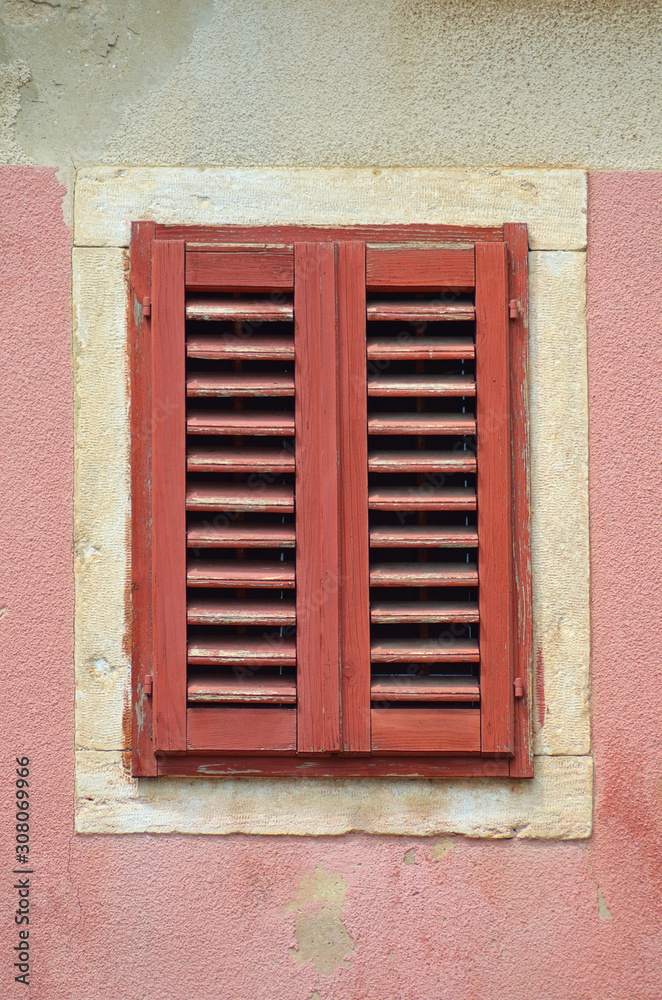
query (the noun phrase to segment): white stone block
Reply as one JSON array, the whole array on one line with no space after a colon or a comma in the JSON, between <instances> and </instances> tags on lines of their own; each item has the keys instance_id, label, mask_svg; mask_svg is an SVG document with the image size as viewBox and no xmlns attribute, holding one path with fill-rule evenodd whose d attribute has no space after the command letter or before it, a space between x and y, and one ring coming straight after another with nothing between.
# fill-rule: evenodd
<instances>
[{"instance_id":1,"label":"white stone block","mask_svg":"<svg viewBox=\"0 0 662 1000\"><path fill-rule=\"evenodd\" d=\"M144 168L85 167L78 173L75 198L75 244L82 246L129 246L131 220L150 219L164 224L231 225L279 224L332 225L416 223L483 226L500 225L505 221L527 222L532 250L580 250L586 247L586 175L582 170L544 169L495 169L491 170L376 168L370 169L318 168L314 169Z\"/></svg>"},{"instance_id":2,"label":"white stone block","mask_svg":"<svg viewBox=\"0 0 662 1000\"><path fill-rule=\"evenodd\" d=\"M205 778L131 779L127 753L78 752L77 775L76 829L80 833L125 833L142 832L223 834L238 833L323 836L357 832L419 836L459 834L474 838L543 838L576 839L590 836L592 816L592 759L588 757L540 757L535 762L536 777L531 782L496 779L433 780L321 779L267 779Z\"/></svg>"},{"instance_id":3,"label":"white stone block","mask_svg":"<svg viewBox=\"0 0 662 1000\"><path fill-rule=\"evenodd\" d=\"M128 569L129 565L129 442L127 380L127 307L126 252L121 249L73 249L75 441L75 503L74 526L76 601L75 630L76 698L76 747L101 750L124 749L128 739L124 717L128 706L130 663L127 647L130 621Z\"/></svg>"},{"instance_id":4,"label":"white stone block","mask_svg":"<svg viewBox=\"0 0 662 1000\"><path fill-rule=\"evenodd\" d=\"M536 754L586 754L590 749L588 465L588 410L585 299L585 257L584 253L530 253L530 394L533 614L536 670L542 669L543 681L537 687L538 702L534 714Z\"/></svg>"}]
</instances>

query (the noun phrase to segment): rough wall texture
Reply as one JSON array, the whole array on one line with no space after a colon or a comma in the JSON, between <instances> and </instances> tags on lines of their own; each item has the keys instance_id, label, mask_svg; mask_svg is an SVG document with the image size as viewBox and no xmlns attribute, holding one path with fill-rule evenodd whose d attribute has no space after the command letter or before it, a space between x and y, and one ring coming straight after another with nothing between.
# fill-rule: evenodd
<instances>
[{"instance_id":1,"label":"rough wall texture","mask_svg":"<svg viewBox=\"0 0 662 1000\"><path fill-rule=\"evenodd\" d=\"M662 164L662 8L660 0L407 0L199 0L195 3L147 0L1 0L4 29L0 60L6 64L0 85L0 162L87 163L263 165L572 165L603 169L659 168Z\"/></svg>"},{"instance_id":2,"label":"rough wall texture","mask_svg":"<svg viewBox=\"0 0 662 1000\"><path fill-rule=\"evenodd\" d=\"M662 537L658 512L660 343L662 175L609 175L592 179L589 240L592 574L594 724L597 771L596 830L591 840L574 843L348 836L335 838L205 837L156 835L82 836L73 834L73 732L71 527L71 382L68 314L69 246L60 208L61 190L51 172L25 167L0 171L5 262L2 288L5 404L0 502L5 556L0 584L3 697L0 710L4 763L2 829L8 852L13 821L9 795L15 753L33 756L34 842L34 986L28 990L11 982L14 895L9 877L3 879L0 947L3 996L19 990L40 1000L236 1000L503 1000L658 1000L662 991L660 737L659 713L662 634L657 617Z\"/></svg>"}]
</instances>

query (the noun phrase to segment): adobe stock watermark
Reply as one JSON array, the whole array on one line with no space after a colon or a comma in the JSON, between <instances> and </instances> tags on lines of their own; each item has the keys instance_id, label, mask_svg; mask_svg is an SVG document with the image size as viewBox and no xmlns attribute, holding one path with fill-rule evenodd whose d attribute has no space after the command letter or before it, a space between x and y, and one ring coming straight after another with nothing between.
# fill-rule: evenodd
<instances>
[{"instance_id":1,"label":"adobe stock watermark","mask_svg":"<svg viewBox=\"0 0 662 1000\"><path fill-rule=\"evenodd\" d=\"M14 785L15 799L15 867L12 871L13 881L13 889L16 894L16 905L13 916L19 942L13 946L15 982L30 986L30 906L31 876L34 872L30 865L30 760L26 755L15 759L16 764Z\"/></svg>"}]
</instances>

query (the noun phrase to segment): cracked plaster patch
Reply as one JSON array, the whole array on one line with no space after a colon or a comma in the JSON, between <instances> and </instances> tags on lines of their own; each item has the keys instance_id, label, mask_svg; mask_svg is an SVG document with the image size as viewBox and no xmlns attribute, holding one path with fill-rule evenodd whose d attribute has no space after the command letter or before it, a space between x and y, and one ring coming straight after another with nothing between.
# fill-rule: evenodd
<instances>
[{"instance_id":1,"label":"cracked plaster patch","mask_svg":"<svg viewBox=\"0 0 662 1000\"><path fill-rule=\"evenodd\" d=\"M530 253L531 355L532 544L534 629L545 702L535 736L536 776L533 781L486 780L252 779L131 779L123 764L129 744L126 722L129 699L129 509L126 251L120 246L99 246L112 237L122 243L127 219L151 216L187 224L201 221L196 207L191 207L191 170L90 170L75 205L77 234L98 245L74 248L76 443L76 509L77 829L82 832L155 832L337 834L350 830L417 835L456 833L482 837L586 837L591 829L592 761L589 755L587 447L586 340L584 307L585 253L565 249L568 231L582 236L584 174L578 171L519 171L518 183L558 192L546 202L547 228L564 246ZM328 191L323 171L275 171L268 198L268 171L253 203L244 183L225 191L228 170L197 171L196 191L224 192L214 208L204 207L205 222L273 222L270 203L282 222L299 221L304 204L310 221L352 221L362 180L351 170ZM369 223L411 215L425 221L426 198L412 208L415 171L382 171L380 183L362 203L362 219ZM493 181L484 173L483 205L493 204L484 221L499 222L525 212L518 195L501 192L492 204ZM435 171L435 190L451 192L455 171ZM475 209L456 207L454 223L475 222ZM277 201L284 184L290 200ZM109 665L101 671L89 666L101 662ZM563 201L566 183L573 196ZM575 203L575 216L563 214Z\"/></svg>"},{"instance_id":2,"label":"cracked plaster patch","mask_svg":"<svg viewBox=\"0 0 662 1000\"><path fill-rule=\"evenodd\" d=\"M0 164L29 164L34 161L26 154L16 140L14 132L16 121L21 105L21 88L27 84L31 78L30 71L26 63L21 60L17 60L0 65Z\"/></svg>"}]
</instances>

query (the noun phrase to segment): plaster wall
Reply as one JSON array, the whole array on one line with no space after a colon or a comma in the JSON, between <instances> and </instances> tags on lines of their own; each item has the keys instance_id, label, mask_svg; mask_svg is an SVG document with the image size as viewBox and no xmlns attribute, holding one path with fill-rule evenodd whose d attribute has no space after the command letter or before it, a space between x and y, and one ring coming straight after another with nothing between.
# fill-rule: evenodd
<instances>
[{"instance_id":1,"label":"plaster wall","mask_svg":"<svg viewBox=\"0 0 662 1000\"><path fill-rule=\"evenodd\" d=\"M0 162L58 164L70 180L70 168L90 163L167 165L426 166L544 165L628 169L662 167L662 0L395 0L196 0L196 4L161 0L1 0L3 31L0 40Z\"/></svg>"},{"instance_id":2,"label":"plaster wall","mask_svg":"<svg viewBox=\"0 0 662 1000\"><path fill-rule=\"evenodd\" d=\"M660 699L662 638L658 612L662 541L657 499L661 444L655 415L660 410L662 254L658 236L662 212L662 174L609 174L590 177L588 256L590 435L590 511L592 532L593 746L596 761L595 824L591 839L566 842L347 834L339 837L131 835L76 835L73 823L73 633L70 316L68 311L70 237L60 211L64 191L50 170L21 167L1 171L3 273L4 401L0 519L6 556L0 568L0 642L3 695L0 707L4 773L0 832L9 858L14 818L10 798L15 754L32 757L34 873L31 932L34 985L28 989L11 981L14 895L8 864L0 891L0 992L56 1000L232 1000L239 996L257 1000L503 1000L658 1000L662 989L662 898L659 862L662 846Z\"/></svg>"}]
</instances>

